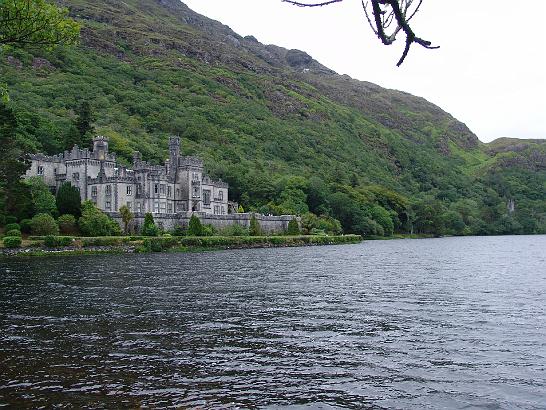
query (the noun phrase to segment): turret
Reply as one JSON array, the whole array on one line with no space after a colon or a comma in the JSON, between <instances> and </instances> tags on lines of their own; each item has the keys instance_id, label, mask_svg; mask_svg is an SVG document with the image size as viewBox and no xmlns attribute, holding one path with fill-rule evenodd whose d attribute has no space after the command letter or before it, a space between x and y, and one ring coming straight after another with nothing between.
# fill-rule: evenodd
<instances>
[{"instance_id":1,"label":"turret","mask_svg":"<svg viewBox=\"0 0 546 410\"><path fill-rule=\"evenodd\" d=\"M100 160L104 160L107 158L108 152L108 140L106 137L102 136L98 136L94 138L93 139L93 151L96 158Z\"/></svg>"}]
</instances>

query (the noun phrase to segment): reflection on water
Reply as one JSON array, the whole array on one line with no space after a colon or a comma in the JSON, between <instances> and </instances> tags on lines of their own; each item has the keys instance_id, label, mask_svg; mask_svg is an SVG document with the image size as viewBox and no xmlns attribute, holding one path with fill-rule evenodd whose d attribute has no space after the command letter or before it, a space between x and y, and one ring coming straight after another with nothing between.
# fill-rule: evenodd
<instances>
[{"instance_id":1,"label":"reflection on water","mask_svg":"<svg viewBox=\"0 0 546 410\"><path fill-rule=\"evenodd\" d=\"M0 404L16 407L62 406L83 407L271 407L289 405L362 408L545 408L546 374L546 236L524 237L460 238L367 242L359 245L231 251L197 254L162 254L2 260L0 264Z\"/></svg>"}]
</instances>

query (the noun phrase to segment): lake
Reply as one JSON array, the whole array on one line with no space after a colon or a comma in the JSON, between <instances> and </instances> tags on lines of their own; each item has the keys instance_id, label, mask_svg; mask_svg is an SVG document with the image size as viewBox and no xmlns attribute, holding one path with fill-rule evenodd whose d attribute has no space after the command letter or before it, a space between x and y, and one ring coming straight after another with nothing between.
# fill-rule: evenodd
<instances>
[{"instance_id":1,"label":"lake","mask_svg":"<svg viewBox=\"0 0 546 410\"><path fill-rule=\"evenodd\" d=\"M203 253L120 255L2 259L0 265L0 406L106 408L164 407L243 408L295 406L301 408L432 408L546 409L546 236L508 236L379 241L340 246L222 251Z\"/></svg>"}]
</instances>

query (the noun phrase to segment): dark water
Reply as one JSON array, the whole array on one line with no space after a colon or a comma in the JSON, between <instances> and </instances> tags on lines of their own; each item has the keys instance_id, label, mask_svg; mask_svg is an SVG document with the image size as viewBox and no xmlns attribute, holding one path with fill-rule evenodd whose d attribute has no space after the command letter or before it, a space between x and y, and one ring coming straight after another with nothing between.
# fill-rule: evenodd
<instances>
[{"instance_id":1,"label":"dark water","mask_svg":"<svg viewBox=\"0 0 546 410\"><path fill-rule=\"evenodd\" d=\"M193 254L136 255L4 260L0 264L0 403L14 407L107 408L163 407L242 408L295 406L314 408L526 408L546 408L546 236L525 237L453 238L426 240L382 241L345 246L235 251Z\"/></svg>"}]
</instances>

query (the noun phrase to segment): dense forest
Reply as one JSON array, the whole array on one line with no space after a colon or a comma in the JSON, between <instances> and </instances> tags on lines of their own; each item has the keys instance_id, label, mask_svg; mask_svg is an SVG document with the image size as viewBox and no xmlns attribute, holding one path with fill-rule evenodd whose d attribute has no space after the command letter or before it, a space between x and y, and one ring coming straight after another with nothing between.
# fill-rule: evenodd
<instances>
[{"instance_id":1,"label":"dense forest","mask_svg":"<svg viewBox=\"0 0 546 410\"><path fill-rule=\"evenodd\" d=\"M198 15L176 0L131 0L119 2L76 0L68 3L72 16L83 25L81 45L48 51L13 49L0 50L0 77L8 86L11 99L7 109L14 115L16 142L22 151L54 154L70 148L74 144L87 145L94 134L109 136L112 151L128 166L134 150L142 151L144 159L161 164L166 157L168 136L181 135L183 153L202 157L211 176L230 183L230 200L239 202L246 211L301 215L308 231L337 232L340 225L345 233L384 236L400 233L459 235L546 233L546 145L543 141L502 139L483 145L466 126L424 99L336 74L300 51L262 45L253 37L242 38L227 27ZM32 206L12 209L21 218L32 216Z\"/></svg>"}]
</instances>

